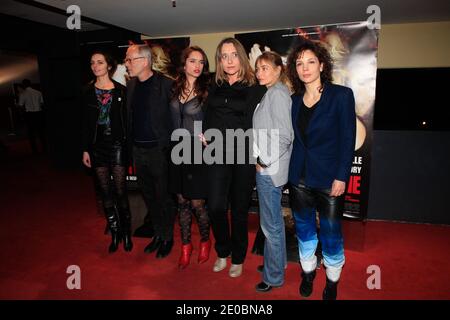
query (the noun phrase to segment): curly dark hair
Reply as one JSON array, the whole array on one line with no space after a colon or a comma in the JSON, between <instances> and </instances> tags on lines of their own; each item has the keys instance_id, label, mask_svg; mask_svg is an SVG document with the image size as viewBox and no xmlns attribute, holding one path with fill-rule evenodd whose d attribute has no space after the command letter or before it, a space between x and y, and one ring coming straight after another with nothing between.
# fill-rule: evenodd
<instances>
[{"instance_id":1,"label":"curly dark hair","mask_svg":"<svg viewBox=\"0 0 450 320\"><path fill-rule=\"evenodd\" d=\"M109 68L108 71L109 78L112 78L117 68L117 62L109 52L100 49L92 51L90 58L91 59L96 54L103 55L103 57L104 57L108 67Z\"/></svg>"},{"instance_id":2,"label":"curly dark hair","mask_svg":"<svg viewBox=\"0 0 450 320\"><path fill-rule=\"evenodd\" d=\"M207 57L205 53L200 47L196 46L190 46L183 50L181 54L180 65L178 68L178 75L174 84L173 97L176 98L180 97L185 89L187 79L184 70L185 65L187 60L189 56L192 52L199 52L203 57L204 64L202 72L200 76L196 80L194 86L194 91L197 95L200 105L206 98L208 93L207 89L210 82L209 63Z\"/></svg>"},{"instance_id":3,"label":"curly dark hair","mask_svg":"<svg viewBox=\"0 0 450 320\"><path fill-rule=\"evenodd\" d=\"M296 61L304 51L309 50L313 52L316 56L318 58L319 62L323 64L323 69L320 75L320 77L322 88L319 90L323 90L323 84L332 82L332 72L333 66L332 59L327 49L319 43L308 40L304 40L304 41L294 48L290 53L287 60L287 73L290 80L293 88L294 94L300 95L305 92L305 87L304 83L300 79L297 70L296 65Z\"/></svg>"}]
</instances>

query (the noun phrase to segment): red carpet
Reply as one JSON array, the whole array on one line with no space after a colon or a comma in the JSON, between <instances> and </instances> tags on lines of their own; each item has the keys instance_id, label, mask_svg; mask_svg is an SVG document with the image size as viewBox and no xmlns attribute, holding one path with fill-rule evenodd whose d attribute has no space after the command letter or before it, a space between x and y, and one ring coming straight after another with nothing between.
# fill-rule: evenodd
<instances>
[{"instance_id":1,"label":"red carpet","mask_svg":"<svg viewBox=\"0 0 450 320\"><path fill-rule=\"evenodd\" d=\"M106 221L97 213L96 202L92 182L82 171L64 171L52 169L45 156L30 156L25 141L11 145L7 157L3 156L0 178L2 182L0 240L0 299L274 299L300 299L298 292L300 269L298 263L289 263L285 285L268 293L256 293L254 287L261 279L255 268L263 259L249 252L242 276L234 279L227 276L227 269L217 274L212 272L214 253L207 263L199 266L196 262L198 251L194 252L192 263L186 270L178 271L177 264L180 243L178 229L176 225L176 241L173 252L168 258L160 260L142 252L149 239L134 238L134 250L128 254L121 249L113 255L107 253L109 237L102 234ZM365 225L346 222L344 227L346 243L346 263L339 288L339 299L450 299L450 230L450 226L422 225L369 221ZM81 290L69 290L66 286L67 275L66 270L69 265L78 265L81 269ZM366 283L368 278L367 267L375 264L381 268L381 290L368 290ZM315 283L315 289L311 299L320 299L325 280L323 267L318 273ZM252 214L250 242L252 246L256 231L257 221ZM195 244L197 248L198 232L193 225ZM364 240L364 246L358 245L357 240Z\"/></svg>"}]
</instances>

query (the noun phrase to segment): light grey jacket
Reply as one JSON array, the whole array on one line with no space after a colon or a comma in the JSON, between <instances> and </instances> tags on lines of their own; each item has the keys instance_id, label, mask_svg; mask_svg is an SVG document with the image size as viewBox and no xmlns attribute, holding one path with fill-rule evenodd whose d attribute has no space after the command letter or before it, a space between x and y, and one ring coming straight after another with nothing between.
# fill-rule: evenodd
<instances>
[{"instance_id":1,"label":"light grey jacket","mask_svg":"<svg viewBox=\"0 0 450 320\"><path fill-rule=\"evenodd\" d=\"M287 184L290 158L292 150L294 135L291 118L291 108L292 102L288 88L280 82L278 82L270 87L255 110L253 117L253 134L254 140L253 147L253 155L256 159L259 156L261 162L268 167L262 173L270 175L273 183L277 187Z\"/></svg>"}]
</instances>

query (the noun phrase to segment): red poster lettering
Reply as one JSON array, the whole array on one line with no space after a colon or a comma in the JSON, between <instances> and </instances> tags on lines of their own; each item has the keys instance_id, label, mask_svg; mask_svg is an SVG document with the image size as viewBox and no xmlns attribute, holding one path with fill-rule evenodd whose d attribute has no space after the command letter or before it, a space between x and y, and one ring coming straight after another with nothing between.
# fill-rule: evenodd
<instances>
[{"instance_id":1,"label":"red poster lettering","mask_svg":"<svg viewBox=\"0 0 450 320\"><path fill-rule=\"evenodd\" d=\"M359 195L360 193L360 189L361 176L350 176L350 177L347 189L347 193Z\"/></svg>"}]
</instances>

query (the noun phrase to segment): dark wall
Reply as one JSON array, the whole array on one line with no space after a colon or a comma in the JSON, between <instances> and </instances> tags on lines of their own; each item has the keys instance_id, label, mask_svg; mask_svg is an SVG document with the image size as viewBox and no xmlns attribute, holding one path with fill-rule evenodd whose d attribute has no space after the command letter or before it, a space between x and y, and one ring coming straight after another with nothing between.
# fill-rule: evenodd
<instances>
[{"instance_id":1,"label":"dark wall","mask_svg":"<svg viewBox=\"0 0 450 320\"><path fill-rule=\"evenodd\" d=\"M51 26L13 17L2 15L0 21L0 27L3 33L1 47L13 50L31 52L37 55L41 82L41 87L44 99L46 118L46 126L49 145L49 154L53 164L59 167L66 167L75 165L75 160L79 155L79 140L78 136L79 120L78 103L79 99L78 88L79 71L77 33Z\"/></svg>"},{"instance_id":2,"label":"dark wall","mask_svg":"<svg viewBox=\"0 0 450 320\"><path fill-rule=\"evenodd\" d=\"M8 49L35 53L38 58L42 92L44 97L46 112L47 129L49 144L49 154L54 167L78 167L81 163L80 133L81 123L80 97L82 85L81 76L82 64L87 63L80 58L80 46L87 41L94 41L136 40L140 38L139 34L118 28L110 27L94 32L87 32L73 31L34 22L18 18L0 14L0 26L1 38L0 49Z\"/></svg>"},{"instance_id":3,"label":"dark wall","mask_svg":"<svg viewBox=\"0 0 450 320\"><path fill-rule=\"evenodd\" d=\"M450 132L446 131L381 131L375 130L373 140L371 177L368 218L373 219L450 224L449 200L450 196Z\"/></svg>"}]
</instances>

